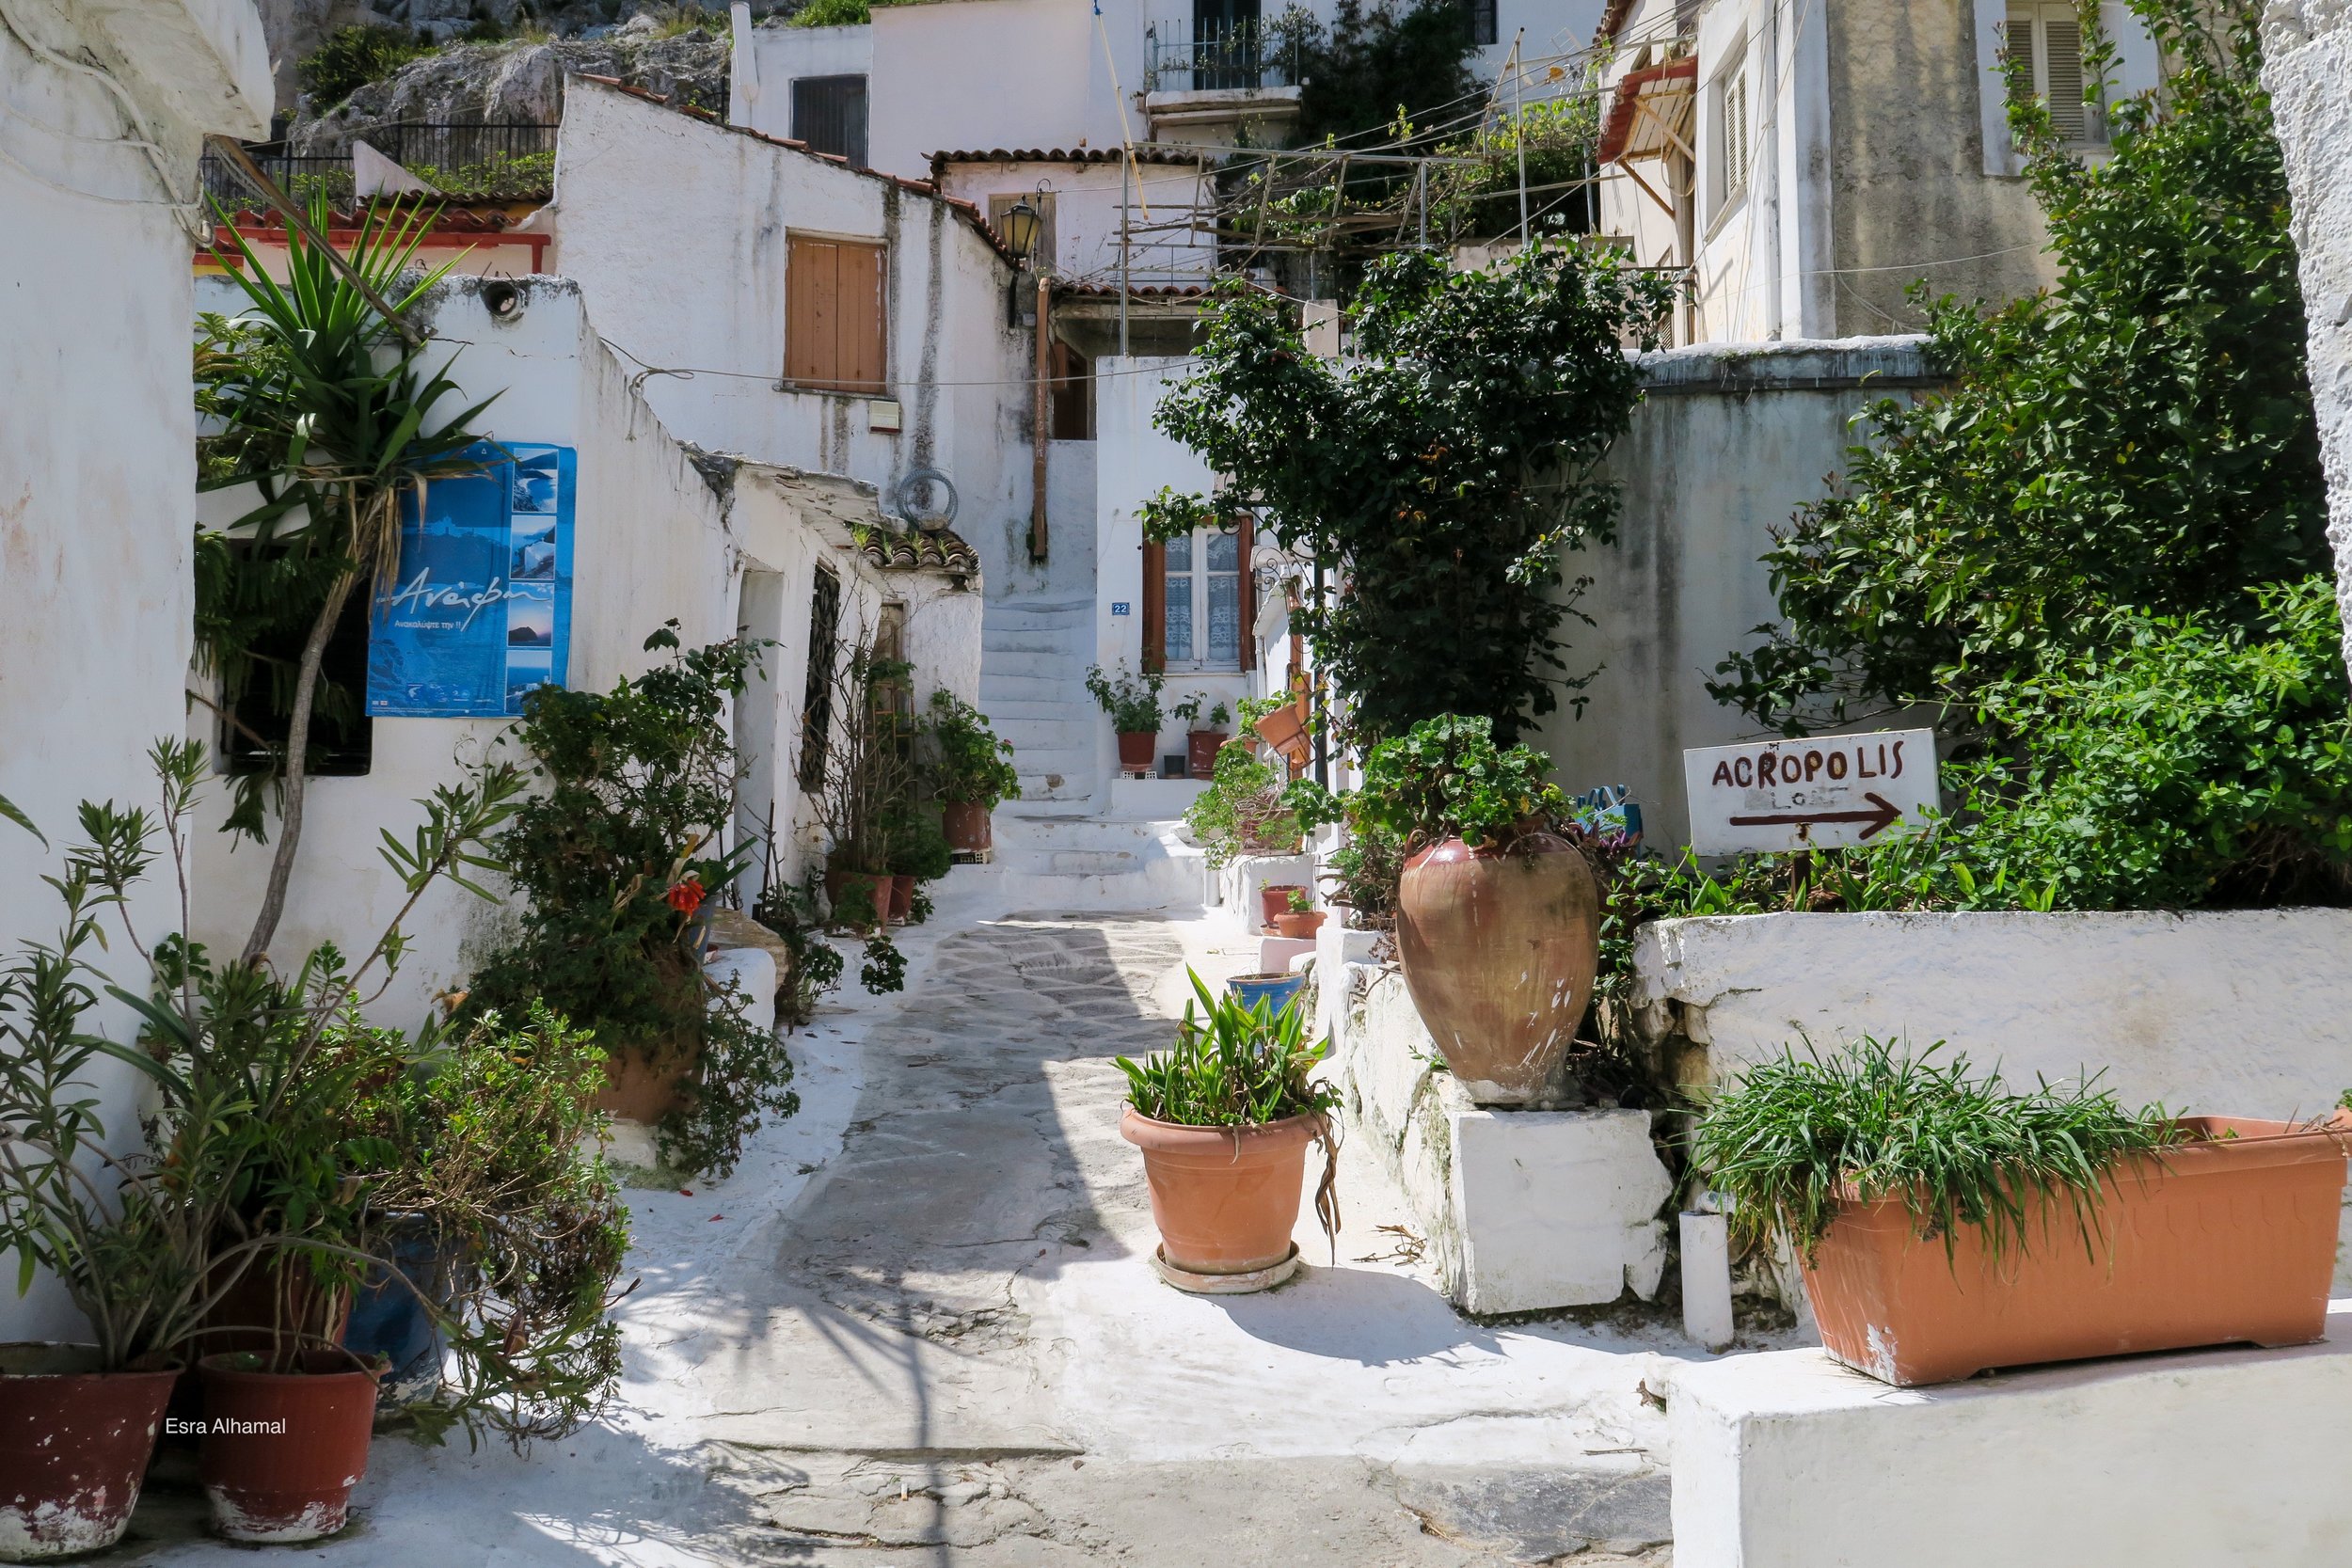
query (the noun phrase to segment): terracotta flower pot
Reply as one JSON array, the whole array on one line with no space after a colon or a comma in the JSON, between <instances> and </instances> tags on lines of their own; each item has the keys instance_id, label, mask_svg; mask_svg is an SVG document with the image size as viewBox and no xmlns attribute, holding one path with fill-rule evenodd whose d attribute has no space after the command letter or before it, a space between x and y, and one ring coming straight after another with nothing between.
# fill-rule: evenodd
<instances>
[{"instance_id":1,"label":"terracotta flower pot","mask_svg":"<svg viewBox=\"0 0 2352 1568\"><path fill-rule=\"evenodd\" d=\"M0 1562L29 1562L103 1549L121 1539L136 1503L178 1370L101 1372L94 1346L21 1343L0 1346Z\"/></svg>"},{"instance_id":2,"label":"terracotta flower pot","mask_svg":"<svg viewBox=\"0 0 2352 1568\"><path fill-rule=\"evenodd\" d=\"M613 1117L644 1126L657 1124L673 1110L687 1107L691 1099L678 1088L679 1079L692 1075L699 1061L700 1044L690 1042L687 1046L657 1050L625 1044L612 1049L603 1067L607 1085L595 1098L595 1107Z\"/></svg>"},{"instance_id":3,"label":"terracotta flower pot","mask_svg":"<svg viewBox=\"0 0 2352 1568\"><path fill-rule=\"evenodd\" d=\"M990 808L977 802L947 801L944 803L943 828L951 849L966 852L987 851L993 846L993 823Z\"/></svg>"},{"instance_id":4,"label":"terracotta flower pot","mask_svg":"<svg viewBox=\"0 0 2352 1568\"><path fill-rule=\"evenodd\" d=\"M1209 1128L1177 1125L1144 1117L1129 1106L1122 1110L1120 1135L1142 1149L1152 1208L1168 1262L1195 1275L1240 1275L1272 1268L1289 1257L1303 1194L1306 1151L1318 1131L1315 1117L1298 1117L1259 1126Z\"/></svg>"},{"instance_id":5,"label":"terracotta flower pot","mask_svg":"<svg viewBox=\"0 0 2352 1568\"><path fill-rule=\"evenodd\" d=\"M1277 915L1274 922L1279 936L1290 939L1312 939L1327 918L1327 911L1311 910L1304 911L1286 911Z\"/></svg>"},{"instance_id":6,"label":"terracotta flower pot","mask_svg":"<svg viewBox=\"0 0 2352 1568\"><path fill-rule=\"evenodd\" d=\"M909 917L916 879L911 874L896 874L887 879L889 883L887 919L892 924L903 924Z\"/></svg>"},{"instance_id":7,"label":"terracotta flower pot","mask_svg":"<svg viewBox=\"0 0 2352 1568\"><path fill-rule=\"evenodd\" d=\"M260 1371L258 1357L213 1354L200 1361L206 1406L199 1469L216 1529L230 1541L286 1543L318 1539L344 1528L351 1491L365 1473L376 1401L377 1372L345 1351L303 1352L301 1371Z\"/></svg>"},{"instance_id":8,"label":"terracotta flower pot","mask_svg":"<svg viewBox=\"0 0 2352 1568\"><path fill-rule=\"evenodd\" d=\"M1598 899L1584 856L1562 840L1539 833L1523 836L1508 853L1450 838L1411 857L1403 873L1398 904L1397 949L1408 990L1450 1069L1477 1104L1523 1105L1545 1101L1592 998L1597 961Z\"/></svg>"},{"instance_id":9,"label":"terracotta flower pot","mask_svg":"<svg viewBox=\"0 0 2352 1568\"><path fill-rule=\"evenodd\" d=\"M1305 734L1305 721L1296 705L1291 704L1263 714L1254 721L1253 727L1261 739L1278 751L1286 751L1297 743Z\"/></svg>"},{"instance_id":10,"label":"terracotta flower pot","mask_svg":"<svg viewBox=\"0 0 2352 1568\"><path fill-rule=\"evenodd\" d=\"M1207 779L1213 777L1217 754L1228 738L1227 732L1216 730L1190 730L1187 735L1187 770L1194 779Z\"/></svg>"},{"instance_id":11,"label":"terracotta flower pot","mask_svg":"<svg viewBox=\"0 0 2352 1568\"><path fill-rule=\"evenodd\" d=\"M1122 770L1153 770L1156 761L1156 732L1120 731L1117 733L1119 763Z\"/></svg>"},{"instance_id":12,"label":"terracotta flower pot","mask_svg":"<svg viewBox=\"0 0 2352 1568\"><path fill-rule=\"evenodd\" d=\"M828 869L824 879L828 899L836 919L848 924L872 919L878 921L887 918L890 900L889 877L858 871Z\"/></svg>"},{"instance_id":13,"label":"terracotta flower pot","mask_svg":"<svg viewBox=\"0 0 2352 1568\"><path fill-rule=\"evenodd\" d=\"M1261 886L1262 926L1277 928L1279 918L1290 910L1289 897L1294 891L1304 891L1294 884L1269 884Z\"/></svg>"},{"instance_id":14,"label":"terracotta flower pot","mask_svg":"<svg viewBox=\"0 0 2352 1568\"><path fill-rule=\"evenodd\" d=\"M2244 1341L2266 1347L2308 1343L2323 1338L2352 1128L2301 1132L2283 1122L2195 1117L2185 1123L2212 1139L2126 1163L2111 1174L2088 1247L2067 1202L2049 1203L2026 1230L2025 1253L1994 1259L1973 1226L1955 1235L1948 1258L1943 1238L1921 1241L1897 1197L1840 1209L1809 1263L1800 1261L1825 1348L1838 1361L1887 1382L1905 1386L1958 1380L1983 1369Z\"/></svg>"}]
</instances>

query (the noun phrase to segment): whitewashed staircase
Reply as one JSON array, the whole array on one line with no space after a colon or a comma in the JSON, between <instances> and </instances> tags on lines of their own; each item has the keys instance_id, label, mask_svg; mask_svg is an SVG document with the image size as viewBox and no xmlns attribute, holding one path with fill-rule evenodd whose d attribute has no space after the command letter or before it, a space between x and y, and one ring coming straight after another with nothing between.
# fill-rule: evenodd
<instances>
[{"instance_id":1,"label":"whitewashed staircase","mask_svg":"<svg viewBox=\"0 0 2352 1568\"><path fill-rule=\"evenodd\" d=\"M1097 772L1101 714L1083 685L1095 645L1092 598L991 602L985 610L979 704L998 736L1012 742L1024 804L1033 809L1048 802L1089 802L1100 783Z\"/></svg>"}]
</instances>

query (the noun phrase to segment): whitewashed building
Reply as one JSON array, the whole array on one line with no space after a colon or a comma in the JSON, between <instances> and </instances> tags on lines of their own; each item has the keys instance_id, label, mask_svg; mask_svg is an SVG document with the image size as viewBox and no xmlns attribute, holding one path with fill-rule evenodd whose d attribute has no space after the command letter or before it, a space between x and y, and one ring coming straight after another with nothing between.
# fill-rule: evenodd
<instances>
[{"instance_id":1,"label":"whitewashed building","mask_svg":"<svg viewBox=\"0 0 2352 1568\"><path fill-rule=\"evenodd\" d=\"M2087 43L2072 3L1971 0L1613 0L1599 32L1607 53L1599 230L1626 244L1640 264L1691 270L1693 293L1673 322L1673 342L1827 339L1916 330L1923 323L1903 292L1924 277L1935 293L1999 300L2021 296L2055 280L2045 231L2008 130L2001 51L2014 43L2070 140L2094 156L2106 141L2106 116L2081 100ZM2153 43L2124 4L2106 3L2099 13L2119 55L2107 103L2154 86L2160 71Z\"/></svg>"},{"instance_id":2,"label":"whitewashed building","mask_svg":"<svg viewBox=\"0 0 2352 1568\"><path fill-rule=\"evenodd\" d=\"M886 635L912 663L917 700L936 688L976 698L980 614L979 564L967 549L934 541L919 550L897 533L873 531L875 491L853 481L707 453L678 441L641 392L635 370L601 341L580 287L569 278L450 279L415 318L452 351L460 405L499 394L481 424L486 437L522 449L570 452L566 688L603 690L665 658L644 642L669 620L687 648L741 634L774 641L732 718L744 769L736 831L763 836L773 819L784 875L797 881L822 852L821 832L797 775L811 660L830 656L834 638ZM404 892L377 852L383 830L404 837L421 816L414 801L477 764L504 757L528 765L508 738L510 718L377 716L337 741L330 770L312 779L286 911L271 951L282 961L329 940L347 949L373 939L398 908ZM462 985L503 921L501 909L445 884L407 922L411 944L398 981L373 1007L386 1024L413 1025L438 992ZM271 848L215 831L230 804L226 788L214 792L198 842L197 939L223 951L241 947L268 869ZM206 520L226 527L250 503L249 494L229 489L204 497ZM244 297L224 278L200 282L198 308L234 312ZM370 606L356 594L349 625L364 650ZM196 732L228 752L206 709Z\"/></svg>"},{"instance_id":3,"label":"whitewashed building","mask_svg":"<svg viewBox=\"0 0 2352 1568\"><path fill-rule=\"evenodd\" d=\"M0 942L56 941L60 909L40 879L76 835L76 804L85 799L153 808L157 790L146 752L184 726L183 688L192 645L195 419L189 392L190 259L198 228L196 164L204 133L253 137L265 128L273 94L259 17L249 0L152 0L136 8L67 2L0 12L0 793L39 825L49 844L0 821ZM23 1299L0 1289L0 1341L80 1337L63 1292L41 1281ZM132 1069L101 1068L94 1075L110 1131L135 1139ZM144 934L168 931L176 917L164 878L132 907ZM110 946L125 985L139 985L135 950L118 938ZM126 1022L109 1002L101 1022Z\"/></svg>"}]
</instances>

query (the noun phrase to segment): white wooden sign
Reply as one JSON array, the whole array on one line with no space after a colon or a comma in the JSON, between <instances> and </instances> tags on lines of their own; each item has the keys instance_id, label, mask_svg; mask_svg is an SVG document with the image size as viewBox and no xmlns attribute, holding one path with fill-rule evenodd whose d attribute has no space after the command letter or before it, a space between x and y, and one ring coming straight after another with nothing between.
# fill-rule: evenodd
<instances>
[{"instance_id":1,"label":"white wooden sign","mask_svg":"<svg viewBox=\"0 0 2352 1568\"><path fill-rule=\"evenodd\" d=\"M1939 805L1934 736L1929 729L1760 742L1684 752L1692 848L1707 854L1875 845L1919 828L1924 812Z\"/></svg>"}]
</instances>

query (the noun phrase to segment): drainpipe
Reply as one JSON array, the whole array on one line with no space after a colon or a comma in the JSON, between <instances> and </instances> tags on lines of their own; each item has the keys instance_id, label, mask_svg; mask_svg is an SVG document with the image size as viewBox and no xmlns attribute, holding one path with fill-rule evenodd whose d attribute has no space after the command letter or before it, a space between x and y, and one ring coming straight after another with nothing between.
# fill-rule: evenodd
<instances>
[{"instance_id":1,"label":"drainpipe","mask_svg":"<svg viewBox=\"0 0 2352 1568\"><path fill-rule=\"evenodd\" d=\"M1050 316L1050 277L1041 270L1036 281L1036 334L1033 407L1033 496L1029 547L1034 561L1045 561L1048 552L1047 515L1048 457L1050 432L1050 382L1052 334Z\"/></svg>"}]
</instances>

